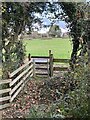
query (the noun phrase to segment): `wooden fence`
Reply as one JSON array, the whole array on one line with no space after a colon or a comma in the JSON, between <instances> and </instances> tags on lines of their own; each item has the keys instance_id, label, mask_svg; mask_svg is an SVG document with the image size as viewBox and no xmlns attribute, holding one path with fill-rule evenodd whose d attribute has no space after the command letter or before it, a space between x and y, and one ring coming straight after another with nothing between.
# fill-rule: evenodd
<instances>
[{"instance_id":1,"label":"wooden fence","mask_svg":"<svg viewBox=\"0 0 90 120\"><path fill-rule=\"evenodd\" d=\"M11 88L7 88L5 89L1 89L0 92L0 109L2 109L7 107L11 104L10 103L6 101L9 101L11 98L9 94L9 93L11 90ZM4 80L0 81L0 86L7 84L10 84L11 80L12 79L6 79L8 80ZM6 92L7 96L3 96Z\"/></svg>"},{"instance_id":2,"label":"wooden fence","mask_svg":"<svg viewBox=\"0 0 90 120\"><path fill-rule=\"evenodd\" d=\"M5 88L3 89L4 88L0 88L0 109L2 109L8 107L10 104L16 97L20 92L30 78L36 75L35 69L45 70L48 72L44 74L44 72L42 73L43 74L37 73L41 75L45 75L45 74L49 76L50 77L54 76L53 75L54 70L55 71L66 70L69 68L65 67L60 67L60 66L58 67L54 66L54 63L58 62L61 63L67 63L70 61L67 59L58 59L54 58L52 52L51 54L51 50L49 50L49 55L47 56L32 56L31 58L29 53L28 59L29 61L24 64L20 67L11 73L9 73L9 79L5 80L3 80L0 82L0 86L2 86L6 84L8 85L8 88L3 87ZM46 65L48 67L35 68L35 64L38 64L40 67L40 64ZM42 59L45 61L36 61L35 63L34 58L38 59Z\"/></svg>"},{"instance_id":3,"label":"wooden fence","mask_svg":"<svg viewBox=\"0 0 90 120\"><path fill-rule=\"evenodd\" d=\"M0 83L0 85L9 84L9 87L5 89L1 89L0 92L0 101L1 105L0 103L0 109L2 109L8 107L10 104L16 97L22 89L26 83L29 79L29 78L33 76L33 63L31 59L30 61L29 61L17 69L11 73L9 75L9 79L7 80L2 80Z\"/></svg>"},{"instance_id":4,"label":"wooden fence","mask_svg":"<svg viewBox=\"0 0 90 120\"><path fill-rule=\"evenodd\" d=\"M43 73L45 72L41 73L36 73L34 69L34 75L35 74L36 75L49 75L47 76L52 77L55 70L56 71L64 71L68 70L68 67L66 66L62 66L58 65L60 66L55 66L55 63L62 63L66 64L69 63L69 59L60 59L54 58L54 57L51 50L49 50L49 55L47 56L31 56L32 59L37 60L33 62L37 65L38 64L39 65L43 65L41 64L45 65L46 63L47 68L45 67L43 68L41 67L42 68L38 67L34 68L37 70L40 70L40 68L43 72L43 70L47 70L48 73Z\"/></svg>"}]
</instances>

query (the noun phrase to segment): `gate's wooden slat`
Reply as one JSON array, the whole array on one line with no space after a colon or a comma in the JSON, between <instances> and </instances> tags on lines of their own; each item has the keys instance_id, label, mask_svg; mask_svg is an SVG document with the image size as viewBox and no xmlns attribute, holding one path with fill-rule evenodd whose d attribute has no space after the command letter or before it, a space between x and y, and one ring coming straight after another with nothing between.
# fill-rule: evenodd
<instances>
[{"instance_id":1,"label":"gate's wooden slat","mask_svg":"<svg viewBox=\"0 0 90 120\"><path fill-rule=\"evenodd\" d=\"M48 68L34 68L37 70L48 70Z\"/></svg>"},{"instance_id":2,"label":"gate's wooden slat","mask_svg":"<svg viewBox=\"0 0 90 120\"><path fill-rule=\"evenodd\" d=\"M69 59L58 59L54 58L53 61L54 62L66 63L69 63Z\"/></svg>"},{"instance_id":3,"label":"gate's wooden slat","mask_svg":"<svg viewBox=\"0 0 90 120\"><path fill-rule=\"evenodd\" d=\"M15 87L10 91L10 95L12 95L15 91L16 90L17 90L19 86L23 83L24 83L24 82L27 78L32 72L34 70L32 70L27 74L26 75Z\"/></svg>"},{"instance_id":4,"label":"gate's wooden slat","mask_svg":"<svg viewBox=\"0 0 90 120\"><path fill-rule=\"evenodd\" d=\"M36 73L36 75L48 75L48 73Z\"/></svg>"},{"instance_id":5,"label":"gate's wooden slat","mask_svg":"<svg viewBox=\"0 0 90 120\"><path fill-rule=\"evenodd\" d=\"M31 56L31 58L45 58L49 59L49 56Z\"/></svg>"},{"instance_id":6,"label":"gate's wooden slat","mask_svg":"<svg viewBox=\"0 0 90 120\"><path fill-rule=\"evenodd\" d=\"M48 64L48 62L35 62L35 64Z\"/></svg>"},{"instance_id":7,"label":"gate's wooden slat","mask_svg":"<svg viewBox=\"0 0 90 120\"><path fill-rule=\"evenodd\" d=\"M6 103L8 104L0 105L0 110L6 108L10 106L10 103Z\"/></svg>"},{"instance_id":8,"label":"gate's wooden slat","mask_svg":"<svg viewBox=\"0 0 90 120\"><path fill-rule=\"evenodd\" d=\"M2 97L0 98L0 102L8 100L10 100L10 96L6 96L8 97Z\"/></svg>"},{"instance_id":9,"label":"gate's wooden slat","mask_svg":"<svg viewBox=\"0 0 90 120\"><path fill-rule=\"evenodd\" d=\"M64 71L68 70L68 67L54 67L53 70L56 71Z\"/></svg>"},{"instance_id":10,"label":"gate's wooden slat","mask_svg":"<svg viewBox=\"0 0 90 120\"><path fill-rule=\"evenodd\" d=\"M10 83L10 87L11 86L14 84L25 74L34 66L32 65L30 66L17 77Z\"/></svg>"},{"instance_id":11,"label":"gate's wooden slat","mask_svg":"<svg viewBox=\"0 0 90 120\"><path fill-rule=\"evenodd\" d=\"M8 89L4 89L0 90L0 94L3 94L11 91L11 88L6 88Z\"/></svg>"},{"instance_id":12,"label":"gate's wooden slat","mask_svg":"<svg viewBox=\"0 0 90 120\"><path fill-rule=\"evenodd\" d=\"M4 84L12 82L11 81L11 79L6 79L8 80L0 80L0 84Z\"/></svg>"},{"instance_id":13,"label":"gate's wooden slat","mask_svg":"<svg viewBox=\"0 0 90 120\"><path fill-rule=\"evenodd\" d=\"M32 60L30 60L30 61L20 67L14 71L15 72L10 73L10 77L12 77L25 67L31 63L32 63Z\"/></svg>"}]
</instances>

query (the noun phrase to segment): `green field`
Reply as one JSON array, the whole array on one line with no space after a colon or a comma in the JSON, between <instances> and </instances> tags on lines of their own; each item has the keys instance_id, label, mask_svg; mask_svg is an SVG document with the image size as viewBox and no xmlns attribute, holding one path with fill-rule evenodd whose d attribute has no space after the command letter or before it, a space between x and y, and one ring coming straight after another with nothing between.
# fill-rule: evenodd
<instances>
[{"instance_id":1,"label":"green field","mask_svg":"<svg viewBox=\"0 0 90 120\"><path fill-rule=\"evenodd\" d=\"M42 40L44 39L39 39L27 40L23 40L25 45L26 45L26 53L28 56L29 52L32 56L35 55L47 56L48 55L48 51L51 50L52 50L52 52L55 58L70 58L71 50L72 52L72 47L71 43L69 39L55 38L51 39L46 39Z\"/></svg>"}]
</instances>

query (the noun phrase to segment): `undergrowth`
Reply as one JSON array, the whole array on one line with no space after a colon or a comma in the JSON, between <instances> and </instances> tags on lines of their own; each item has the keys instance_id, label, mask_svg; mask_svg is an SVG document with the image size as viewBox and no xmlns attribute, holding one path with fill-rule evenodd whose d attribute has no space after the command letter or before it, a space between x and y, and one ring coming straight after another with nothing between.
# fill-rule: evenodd
<instances>
[{"instance_id":1,"label":"undergrowth","mask_svg":"<svg viewBox=\"0 0 90 120\"><path fill-rule=\"evenodd\" d=\"M29 118L63 118L67 117L80 118L85 118L89 117L89 100L88 95L89 87L90 73L90 69L88 65L89 64L83 64L82 60L75 69L74 71L70 71L67 73L65 73L63 78L54 79L56 78L54 78L50 80L45 81L42 85L38 86L40 90L40 95L42 99L41 100L40 104L35 106L35 105L31 107L30 112L30 114L26 117Z\"/></svg>"}]
</instances>

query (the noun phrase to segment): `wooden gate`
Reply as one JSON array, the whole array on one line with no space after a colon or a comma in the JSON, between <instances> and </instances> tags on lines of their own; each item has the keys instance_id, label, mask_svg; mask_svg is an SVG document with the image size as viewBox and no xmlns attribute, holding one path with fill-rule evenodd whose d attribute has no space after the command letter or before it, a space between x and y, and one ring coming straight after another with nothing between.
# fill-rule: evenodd
<instances>
[{"instance_id":1,"label":"wooden gate","mask_svg":"<svg viewBox=\"0 0 90 120\"><path fill-rule=\"evenodd\" d=\"M69 64L67 63L69 63L69 59L62 59L54 58L52 52L51 54L51 50L49 50L49 55L47 56L31 56L32 61L33 59L34 67L34 77L37 76L41 76L41 77L45 76L48 77L52 77L56 70L57 71L67 71L68 69ZM68 64L68 66L65 65ZM62 65L63 63L63 67ZM29 55L30 57L30 54Z\"/></svg>"},{"instance_id":2,"label":"wooden gate","mask_svg":"<svg viewBox=\"0 0 90 120\"><path fill-rule=\"evenodd\" d=\"M34 77L37 76L41 76L44 77L42 76L46 77L44 76L49 77L49 60L50 62L49 57L43 56L32 56L31 59L33 59L34 69Z\"/></svg>"}]
</instances>

